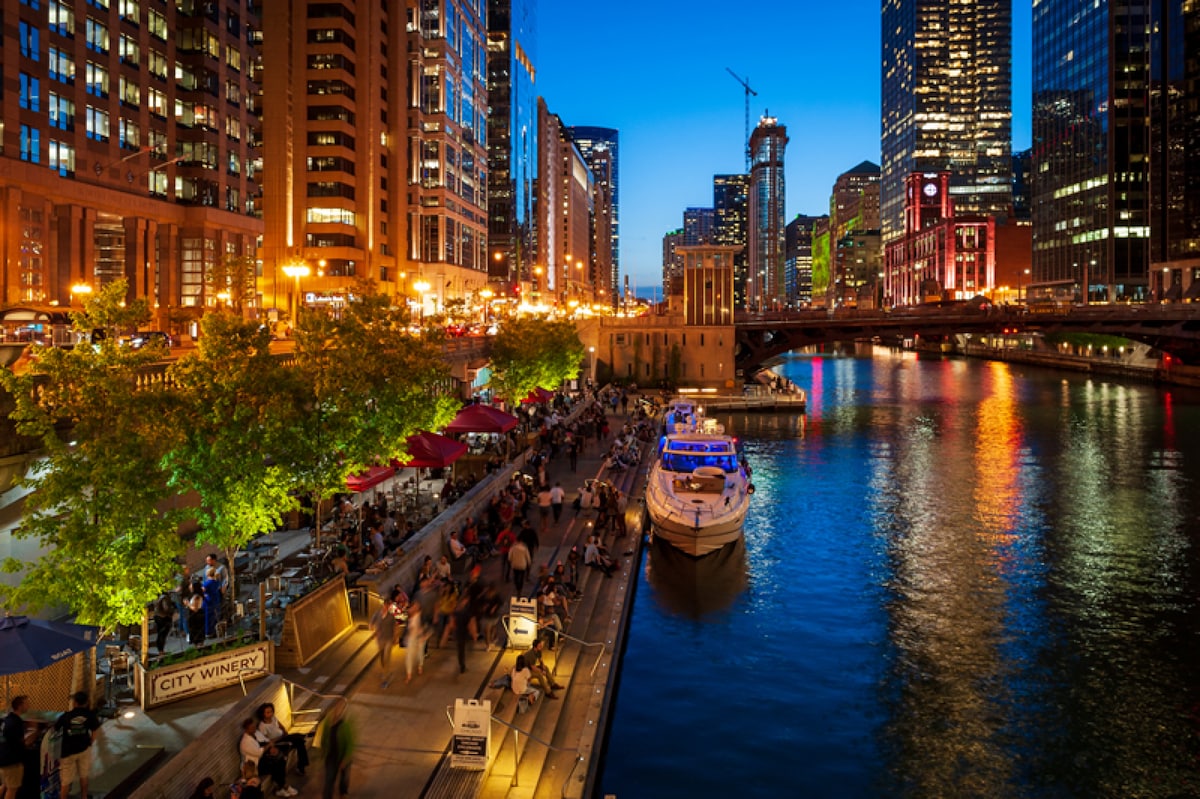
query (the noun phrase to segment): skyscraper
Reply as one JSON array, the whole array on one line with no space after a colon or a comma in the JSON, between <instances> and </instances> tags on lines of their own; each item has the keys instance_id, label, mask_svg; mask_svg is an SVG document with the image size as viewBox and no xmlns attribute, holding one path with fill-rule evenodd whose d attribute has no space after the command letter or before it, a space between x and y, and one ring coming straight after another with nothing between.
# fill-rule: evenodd
<instances>
[{"instance_id":1,"label":"skyscraper","mask_svg":"<svg viewBox=\"0 0 1200 799\"><path fill-rule=\"evenodd\" d=\"M806 306L812 301L813 227L818 218L813 216L799 215L786 225L785 234L785 262L787 291L789 305L793 307Z\"/></svg>"},{"instance_id":2,"label":"skyscraper","mask_svg":"<svg viewBox=\"0 0 1200 799\"><path fill-rule=\"evenodd\" d=\"M882 26L882 230L885 243L904 234L905 185L911 173L950 170L953 203L959 213L1005 215L1011 205L1011 5L1009 0L976 0L970 3L953 0L884 0ZM1054 0L1043 0L1040 6L1055 5Z\"/></svg>"},{"instance_id":3,"label":"skyscraper","mask_svg":"<svg viewBox=\"0 0 1200 799\"><path fill-rule=\"evenodd\" d=\"M421 276L431 283L431 294L440 308L447 297L465 297L487 285L490 257L487 247L488 222L486 216L488 184L486 139L487 133L487 34L484 24L485 9L479 0L406 0L408 18L405 40L406 72L416 84L408 86L404 131L409 143L406 163L409 260L414 261Z\"/></svg>"},{"instance_id":4,"label":"skyscraper","mask_svg":"<svg viewBox=\"0 0 1200 799\"><path fill-rule=\"evenodd\" d=\"M748 199L750 176L745 174L713 175L714 243L742 248L734 255L734 286L735 308L746 308L748 213Z\"/></svg>"},{"instance_id":5,"label":"skyscraper","mask_svg":"<svg viewBox=\"0 0 1200 799\"><path fill-rule=\"evenodd\" d=\"M682 282L683 260L682 255L678 252L678 248L684 246L684 233L682 229L677 229L664 235L662 242L663 253L662 274L663 296L682 291Z\"/></svg>"},{"instance_id":6,"label":"skyscraper","mask_svg":"<svg viewBox=\"0 0 1200 799\"><path fill-rule=\"evenodd\" d=\"M1173 299L1200 299L1200 225L1200 113L1200 60L1197 56L1197 47L1200 43L1200 6L1186 0L1156 0L1151 4L1153 19L1151 45L1151 126L1150 275L1158 275L1160 295Z\"/></svg>"},{"instance_id":7,"label":"skyscraper","mask_svg":"<svg viewBox=\"0 0 1200 799\"><path fill-rule=\"evenodd\" d=\"M490 108L487 123L489 245L490 252L489 271L493 278L508 283L530 279L536 252L534 234L537 158L536 23L535 3L531 0L488 0L487 39L488 104Z\"/></svg>"},{"instance_id":8,"label":"skyscraper","mask_svg":"<svg viewBox=\"0 0 1200 799\"><path fill-rule=\"evenodd\" d=\"M685 209L683 218L684 246L692 246L713 244L715 213L713 208L693 208Z\"/></svg>"},{"instance_id":9,"label":"skyscraper","mask_svg":"<svg viewBox=\"0 0 1200 799\"><path fill-rule=\"evenodd\" d=\"M785 208L784 152L788 141L785 126L779 125L775 118L763 116L750 136L751 166L749 204L747 307L761 309L786 302L784 262L785 228Z\"/></svg>"},{"instance_id":10,"label":"skyscraper","mask_svg":"<svg viewBox=\"0 0 1200 799\"><path fill-rule=\"evenodd\" d=\"M1101 0L1083 5L1065 0L1041 0L1033 10L1033 101L1032 212L1034 252L1029 296L1050 295L1070 300L1139 300L1149 292L1149 146L1148 113L1150 5L1118 0Z\"/></svg>"},{"instance_id":11,"label":"skyscraper","mask_svg":"<svg viewBox=\"0 0 1200 799\"><path fill-rule=\"evenodd\" d=\"M616 129L592 126L572 126L566 130L590 169L594 162L593 153L598 150L607 151L611 175L611 190L609 194L611 201L611 239L612 243L611 278L610 285L615 288L620 286L619 240L619 133Z\"/></svg>"},{"instance_id":12,"label":"skyscraper","mask_svg":"<svg viewBox=\"0 0 1200 799\"><path fill-rule=\"evenodd\" d=\"M92 289L121 278L127 279L129 299L147 298L165 329L180 308L199 309L218 303L213 270L228 258L252 259L262 227L259 87L255 70L261 31L258 5L238 0L219 4L58 1L51 3L5 1L0 67L5 85L0 97L0 256L0 304L71 304L73 286L85 284Z\"/></svg>"},{"instance_id":13,"label":"skyscraper","mask_svg":"<svg viewBox=\"0 0 1200 799\"><path fill-rule=\"evenodd\" d=\"M330 302L344 301L355 281L365 278L380 282L385 294L399 289L405 245L406 207L403 164L407 138L394 135L388 121L405 119L404 62L391 60L383 31L401 23L381 6L347 0L304 5L268 0L263 10L272 23L264 35L262 72L264 107L263 141L264 191L263 275L260 282L268 307L298 309L310 294ZM308 275L293 279L284 272L303 266ZM371 91L358 85L371 75Z\"/></svg>"}]
</instances>

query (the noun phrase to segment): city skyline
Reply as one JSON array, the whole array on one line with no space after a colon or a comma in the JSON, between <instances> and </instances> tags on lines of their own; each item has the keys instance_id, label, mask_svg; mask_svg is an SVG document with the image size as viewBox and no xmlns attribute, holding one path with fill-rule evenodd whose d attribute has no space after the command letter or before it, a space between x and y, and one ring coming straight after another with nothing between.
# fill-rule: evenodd
<instances>
[{"instance_id":1,"label":"city skyline","mask_svg":"<svg viewBox=\"0 0 1200 799\"><path fill-rule=\"evenodd\" d=\"M622 138L622 180L621 269L637 287L658 285L661 277L662 236L682 225L683 209L711 204L713 174L741 172L745 167L744 92L726 68L748 79L757 96L750 98L750 127L767 111L788 127L790 142L785 167L788 189L785 216L827 214L829 194L838 175L864 160L880 161L880 3L855 0L833 6L800 6L776 0L758 8L758 19L772 18L772 24L754 39L754 48L730 46L734 34L727 9L713 0L690 4L635 4L618 0L609 7L610 18L638 18L638 26L609 32L604 59L582 59L577 49L556 43L576 41L577 16L569 5L540 3L538 93L546 97L568 125L605 125L619 130ZM1030 147L1030 33L1031 7L1013 6L1013 152ZM678 47L647 48L642 31L666 31ZM846 19L861 24L847 29Z\"/></svg>"}]
</instances>

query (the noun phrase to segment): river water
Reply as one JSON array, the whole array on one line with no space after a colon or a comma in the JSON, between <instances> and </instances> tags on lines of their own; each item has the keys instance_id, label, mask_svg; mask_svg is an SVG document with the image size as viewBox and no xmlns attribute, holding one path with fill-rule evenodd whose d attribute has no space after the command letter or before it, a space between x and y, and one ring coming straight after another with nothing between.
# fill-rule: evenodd
<instances>
[{"instance_id":1,"label":"river water","mask_svg":"<svg viewBox=\"0 0 1200 799\"><path fill-rule=\"evenodd\" d=\"M598 794L627 799L791 797L1200 797L1200 394L1005 364L878 353L872 358L793 357L780 370L809 392L808 416L740 414L723 419L744 441L757 489L741 545L696 562L653 544L643 560Z\"/></svg>"}]
</instances>

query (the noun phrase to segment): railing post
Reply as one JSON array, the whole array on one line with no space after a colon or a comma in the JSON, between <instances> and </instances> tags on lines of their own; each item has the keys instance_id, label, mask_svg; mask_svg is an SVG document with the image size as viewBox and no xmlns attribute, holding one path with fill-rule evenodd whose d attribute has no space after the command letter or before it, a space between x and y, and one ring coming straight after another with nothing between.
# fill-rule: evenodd
<instances>
[{"instance_id":1,"label":"railing post","mask_svg":"<svg viewBox=\"0 0 1200 799\"><path fill-rule=\"evenodd\" d=\"M516 788L519 784L519 778L518 774L519 770L519 740L520 730L513 726L514 736L514 772L511 786Z\"/></svg>"}]
</instances>

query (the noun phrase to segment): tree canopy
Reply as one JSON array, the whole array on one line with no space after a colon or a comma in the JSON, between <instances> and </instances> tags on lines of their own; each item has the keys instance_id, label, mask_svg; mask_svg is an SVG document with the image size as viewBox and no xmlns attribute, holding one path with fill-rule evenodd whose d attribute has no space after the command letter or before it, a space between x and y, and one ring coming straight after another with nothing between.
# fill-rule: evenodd
<instances>
[{"instance_id":1,"label":"tree canopy","mask_svg":"<svg viewBox=\"0 0 1200 799\"><path fill-rule=\"evenodd\" d=\"M0 381L17 403L13 416L19 432L38 438L44 448L23 484L36 490L28 496L25 516L14 535L39 541L47 553L30 565L9 558L3 570L23 574L19 586L1 589L5 606L32 610L69 606L81 622L106 628L141 621L144 606L171 582L183 544L177 532L181 513L171 508L171 494L161 462L169 436L164 414L165 389L151 381L139 381L146 367L162 354L150 347L140 350L119 346L116 333L149 317L145 304L124 305L125 283L117 280L89 298L73 323L81 336L99 328L113 334L92 344L85 341L72 349L40 348L30 368L20 376L0 369Z\"/></svg>"},{"instance_id":2,"label":"tree canopy","mask_svg":"<svg viewBox=\"0 0 1200 799\"><path fill-rule=\"evenodd\" d=\"M552 389L578 376L586 352L573 322L565 321L551 321L534 318L524 318L505 322L494 338L492 346L492 361L495 374L494 379L501 394L511 402L518 402L538 387Z\"/></svg>"}]
</instances>

